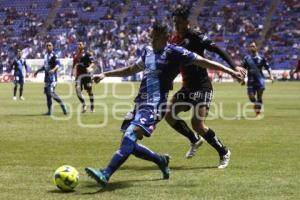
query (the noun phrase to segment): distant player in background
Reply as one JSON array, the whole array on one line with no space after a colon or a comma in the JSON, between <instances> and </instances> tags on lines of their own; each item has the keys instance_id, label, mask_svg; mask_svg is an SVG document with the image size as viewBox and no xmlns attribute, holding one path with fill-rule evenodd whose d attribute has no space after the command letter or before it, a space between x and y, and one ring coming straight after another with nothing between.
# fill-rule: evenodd
<instances>
[{"instance_id":1,"label":"distant player in background","mask_svg":"<svg viewBox=\"0 0 300 200\"><path fill-rule=\"evenodd\" d=\"M12 64L12 68L14 79L13 98L13 100L17 100L17 96L16 98L17 92L18 84L20 85L19 92L19 99L21 100L25 100L25 97L24 99L23 94L24 78L23 68L25 68L26 72L26 78L28 75L28 67L26 63L25 59L22 58L22 50L18 48L17 51L17 55Z\"/></svg>"},{"instance_id":2,"label":"distant player in background","mask_svg":"<svg viewBox=\"0 0 300 200\"><path fill-rule=\"evenodd\" d=\"M298 59L297 66L296 66L294 71L292 71L291 75L291 79L295 78L294 77L294 74L296 74L296 79L299 80L300 80L300 59Z\"/></svg>"},{"instance_id":3,"label":"distant player in background","mask_svg":"<svg viewBox=\"0 0 300 200\"><path fill-rule=\"evenodd\" d=\"M272 75L270 66L264 57L258 54L258 50L255 42L251 42L249 46L249 52L250 54L245 57L243 61L243 65L242 66L248 71L248 75L247 88L248 96L251 102L254 103L254 110L256 114L256 117L260 117L262 107L263 103L263 93L265 89L265 78L262 70L265 69L268 71L269 76L270 80L274 81L273 75Z\"/></svg>"},{"instance_id":4,"label":"distant player in background","mask_svg":"<svg viewBox=\"0 0 300 200\"><path fill-rule=\"evenodd\" d=\"M47 104L48 112L45 113L45 115L51 115L52 113L52 98L58 103L59 103L64 114L66 115L67 113L66 107L60 97L55 93L55 89L57 84L57 71L60 65L59 59L57 57L53 50L53 44L49 41L46 45L46 53L44 57L44 63L43 67L39 69L34 73L34 77L36 77L39 72L44 71L45 73L44 81L45 83L44 92L46 96L47 100Z\"/></svg>"},{"instance_id":5,"label":"distant player in background","mask_svg":"<svg viewBox=\"0 0 300 200\"><path fill-rule=\"evenodd\" d=\"M224 168L228 166L231 153L222 143L215 133L213 129L210 128L204 123L209 110L209 106L212 100L213 92L213 88L206 68L201 68L195 65L191 66L181 65L180 70L182 76L183 82L182 88L174 95L171 101L170 108L166 114L166 120L171 127L190 141L190 148L186 154L186 158L190 158L193 157L196 151L203 143L203 138L218 152L220 159L219 168ZM194 30L189 27L189 16L190 12L187 7L183 6L176 9L173 13L173 21L177 32L171 37L170 42L184 47L190 51L195 52L203 57L205 50L218 54L223 60L227 62L232 69L239 71L245 74L245 70L241 67L237 67L225 51L220 48L204 34ZM185 121L178 116L179 113L188 111L192 109L193 116L191 121L192 127L196 134L189 128Z\"/></svg>"},{"instance_id":6,"label":"distant player in background","mask_svg":"<svg viewBox=\"0 0 300 200\"><path fill-rule=\"evenodd\" d=\"M94 179L103 186L107 185L110 178L114 173L128 158L132 154L141 159L153 162L157 165L162 172L164 179L168 179L170 174L169 163L169 155L160 155L154 152L137 142L145 137L150 137L155 129L156 125L164 116L169 91L172 86L174 78L178 75L180 64L194 64L200 67L221 70L239 79L243 77L240 73L234 71L218 63L206 59L181 47L166 43L169 36L168 26L164 23L154 22L150 35L151 39L151 46L146 46L143 51L142 55L133 65L103 73L98 78L99 81L106 77L122 77L131 75L143 71L143 78L141 82L138 94L135 100L135 109L133 113L133 117L125 126L123 123L124 133L120 146L105 169L101 170L89 167L85 169L88 175Z\"/></svg>"},{"instance_id":7,"label":"distant player in background","mask_svg":"<svg viewBox=\"0 0 300 200\"><path fill-rule=\"evenodd\" d=\"M92 89L92 77L91 72L95 70L96 65L95 64L95 60L91 53L88 52L84 50L84 46L83 42L78 42L77 47L77 52L74 54L73 59L73 65L72 76L75 76L75 82L76 80L75 87L77 96L82 105L82 113L86 112L87 108L82 92L83 89L86 90L89 96L90 102L90 111L94 113L94 97Z\"/></svg>"}]
</instances>

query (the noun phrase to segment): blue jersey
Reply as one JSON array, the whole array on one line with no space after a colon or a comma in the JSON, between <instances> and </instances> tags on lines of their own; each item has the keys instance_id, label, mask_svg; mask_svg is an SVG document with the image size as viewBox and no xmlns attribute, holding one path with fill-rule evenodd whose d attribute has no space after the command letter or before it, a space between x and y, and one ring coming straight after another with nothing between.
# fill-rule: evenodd
<instances>
[{"instance_id":1,"label":"blue jersey","mask_svg":"<svg viewBox=\"0 0 300 200\"><path fill-rule=\"evenodd\" d=\"M159 52L154 52L153 48L149 46L144 49L142 55L136 64L143 69L143 78L140 87L139 92L135 100L136 103L141 104L145 104L150 105L156 107L161 103L167 102L168 93L176 76L179 74L179 67L181 64L186 66L192 63L196 58L196 54L187 50L185 48L170 44L167 44L163 50Z\"/></svg>"},{"instance_id":2,"label":"blue jersey","mask_svg":"<svg viewBox=\"0 0 300 200\"><path fill-rule=\"evenodd\" d=\"M44 57L44 64L43 69L45 72L45 76L44 81L47 83L56 82L57 80L57 74L56 70L54 73L49 73L50 70L60 65L59 59L57 57L54 52L49 53L47 52Z\"/></svg>"},{"instance_id":3,"label":"blue jersey","mask_svg":"<svg viewBox=\"0 0 300 200\"><path fill-rule=\"evenodd\" d=\"M264 80L265 78L263 74L263 68L268 69L270 68L265 58L259 55L257 55L253 57L249 55L244 58L243 65L244 68L247 69L248 73L248 85L254 84L258 84L265 81Z\"/></svg>"},{"instance_id":4,"label":"blue jersey","mask_svg":"<svg viewBox=\"0 0 300 200\"><path fill-rule=\"evenodd\" d=\"M28 72L28 67L26 63L25 59L19 58L15 58L13 64L12 63L12 68L14 71L14 76L24 77L23 71L23 67L25 67L26 72Z\"/></svg>"}]
</instances>

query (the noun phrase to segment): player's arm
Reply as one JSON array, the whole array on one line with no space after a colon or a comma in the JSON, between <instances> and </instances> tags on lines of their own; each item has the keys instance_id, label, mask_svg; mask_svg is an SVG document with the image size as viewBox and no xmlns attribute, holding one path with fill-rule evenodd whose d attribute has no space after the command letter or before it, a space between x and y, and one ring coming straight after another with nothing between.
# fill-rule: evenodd
<instances>
[{"instance_id":1,"label":"player's arm","mask_svg":"<svg viewBox=\"0 0 300 200\"><path fill-rule=\"evenodd\" d=\"M199 66L199 67L208 68L210 69L222 71L231 75L231 76L235 78L240 82L242 82L244 80L244 76L241 72L235 71L234 70L227 67L219 63L205 58L199 55L196 55L196 59L194 60L192 64Z\"/></svg>"},{"instance_id":2,"label":"player's arm","mask_svg":"<svg viewBox=\"0 0 300 200\"><path fill-rule=\"evenodd\" d=\"M263 61L264 67L267 71L270 79L273 83L274 80L274 77L273 77L271 69L268 62L267 62L265 58L263 58Z\"/></svg>"},{"instance_id":3,"label":"player's arm","mask_svg":"<svg viewBox=\"0 0 300 200\"><path fill-rule=\"evenodd\" d=\"M56 56L55 59L55 67L50 70L49 71L50 74L52 74L56 72L60 65L60 62L58 58Z\"/></svg>"},{"instance_id":4,"label":"player's arm","mask_svg":"<svg viewBox=\"0 0 300 200\"><path fill-rule=\"evenodd\" d=\"M26 72L26 77L28 77L29 68L26 62L26 60L24 60L24 65Z\"/></svg>"},{"instance_id":5,"label":"player's arm","mask_svg":"<svg viewBox=\"0 0 300 200\"><path fill-rule=\"evenodd\" d=\"M11 66L12 71L11 69L11 75L14 75L16 69L16 65L17 65L16 61L14 60Z\"/></svg>"},{"instance_id":6,"label":"player's arm","mask_svg":"<svg viewBox=\"0 0 300 200\"><path fill-rule=\"evenodd\" d=\"M44 66L40 68L34 73L34 77L36 77L38 73L44 71L45 70Z\"/></svg>"},{"instance_id":7,"label":"player's arm","mask_svg":"<svg viewBox=\"0 0 300 200\"><path fill-rule=\"evenodd\" d=\"M103 73L99 75L94 77L94 81L97 83L104 79L106 77L124 77L132 75L137 73L144 70L143 69L143 68L137 63L130 66L126 67L125 67L118 69L106 72Z\"/></svg>"},{"instance_id":8,"label":"player's arm","mask_svg":"<svg viewBox=\"0 0 300 200\"><path fill-rule=\"evenodd\" d=\"M222 59L226 61L233 70L238 71L244 75L245 77L246 73L246 70L238 65L237 67L231 58L226 51L225 51L218 46L206 36L200 35L198 36L199 40L202 45L209 51L213 52L219 55Z\"/></svg>"}]
</instances>

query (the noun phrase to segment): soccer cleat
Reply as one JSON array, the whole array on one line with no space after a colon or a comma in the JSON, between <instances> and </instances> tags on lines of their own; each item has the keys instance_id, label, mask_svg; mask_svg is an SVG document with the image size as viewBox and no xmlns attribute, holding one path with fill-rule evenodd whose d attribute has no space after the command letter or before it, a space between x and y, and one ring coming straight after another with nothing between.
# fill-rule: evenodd
<instances>
[{"instance_id":1,"label":"soccer cleat","mask_svg":"<svg viewBox=\"0 0 300 200\"><path fill-rule=\"evenodd\" d=\"M223 169L227 167L229 164L231 153L229 149L228 152L220 158L220 163L218 167L219 169Z\"/></svg>"},{"instance_id":2,"label":"soccer cleat","mask_svg":"<svg viewBox=\"0 0 300 200\"><path fill-rule=\"evenodd\" d=\"M186 158L188 159L193 157L195 154L198 148L203 144L204 140L201 136L200 138L197 142L193 144L193 143L190 144L190 148L186 154Z\"/></svg>"},{"instance_id":3,"label":"soccer cleat","mask_svg":"<svg viewBox=\"0 0 300 200\"><path fill-rule=\"evenodd\" d=\"M161 170L163 175L163 179L169 179L170 173L170 169L168 165L169 165L170 156L167 154L163 154L165 155L161 155L161 163L159 165L160 170Z\"/></svg>"},{"instance_id":4,"label":"soccer cleat","mask_svg":"<svg viewBox=\"0 0 300 200\"><path fill-rule=\"evenodd\" d=\"M103 187L105 187L108 183L108 179L102 170L97 170L93 168L89 167L85 168L85 170L89 177L90 177L97 181L97 183L101 185Z\"/></svg>"},{"instance_id":5,"label":"soccer cleat","mask_svg":"<svg viewBox=\"0 0 300 200\"><path fill-rule=\"evenodd\" d=\"M47 116L51 116L49 115L53 114L49 111L43 114L43 115Z\"/></svg>"},{"instance_id":6,"label":"soccer cleat","mask_svg":"<svg viewBox=\"0 0 300 200\"><path fill-rule=\"evenodd\" d=\"M95 111L94 106L91 106L90 111L92 113L96 112Z\"/></svg>"},{"instance_id":7,"label":"soccer cleat","mask_svg":"<svg viewBox=\"0 0 300 200\"><path fill-rule=\"evenodd\" d=\"M84 105L82 107L82 113L85 113L87 111L87 107L88 106Z\"/></svg>"},{"instance_id":8,"label":"soccer cleat","mask_svg":"<svg viewBox=\"0 0 300 200\"><path fill-rule=\"evenodd\" d=\"M24 100L26 99L22 96L20 96L20 100Z\"/></svg>"},{"instance_id":9,"label":"soccer cleat","mask_svg":"<svg viewBox=\"0 0 300 200\"><path fill-rule=\"evenodd\" d=\"M64 115L67 115L68 114L67 109L65 105L62 105L61 107Z\"/></svg>"},{"instance_id":10,"label":"soccer cleat","mask_svg":"<svg viewBox=\"0 0 300 200\"><path fill-rule=\"evenodd\" d=\"M17 100L17 97L15 96L11 99L16 100Z\"/></svg>"}]
</instances>

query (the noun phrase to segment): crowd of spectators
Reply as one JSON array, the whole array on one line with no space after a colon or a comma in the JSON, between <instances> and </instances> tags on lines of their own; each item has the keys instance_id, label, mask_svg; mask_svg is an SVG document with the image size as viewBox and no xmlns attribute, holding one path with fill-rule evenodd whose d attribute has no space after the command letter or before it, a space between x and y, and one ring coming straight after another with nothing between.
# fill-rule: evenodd
<instances>
[{"instance_id":1,"label":"crowd of spectators","mask_svg":"<svg viewBox=\"0 0 300 200\"><path fill-rule=\"evenodd\" d=\"M55 0L40 0L28 1L31 3L16 6L13 0L0 2L0 25L6 27L0 30L0 52L2 66L8 65L14 54L14 49L17 45L23 47L26 58L42 58L45 41L52 41L60 58L71 58L76 49L76 41L84 41L89 51L93 52L98 61L98 66L105 71L120 67L132 62L139 56L144 45L149 42L148 27L155 19L167 20L172 25L171 11L178 5L195 5L197 1L187 0L133 0L129 1L121 0L83 0L66 0L62 2L53 23L49 26L44 37L38 34L46 20ZM220 46L227 50L233 59L239 64L247 52L247 44L251 41L259 39L264 27L264 23L272 0L256 1L229 0L219 1L206 1L197 19L199 30L204 32ZM272 17L271 26L261 50L270 62L273 68L282 69L288 69L294 66L299 57L300 39L299 15L300 3L296 0L280 1L275 13ZM217 60L221 59L209 53L206 55ZM40 10L43 12L32 12Z\"/></svg>"}]
</instances>

